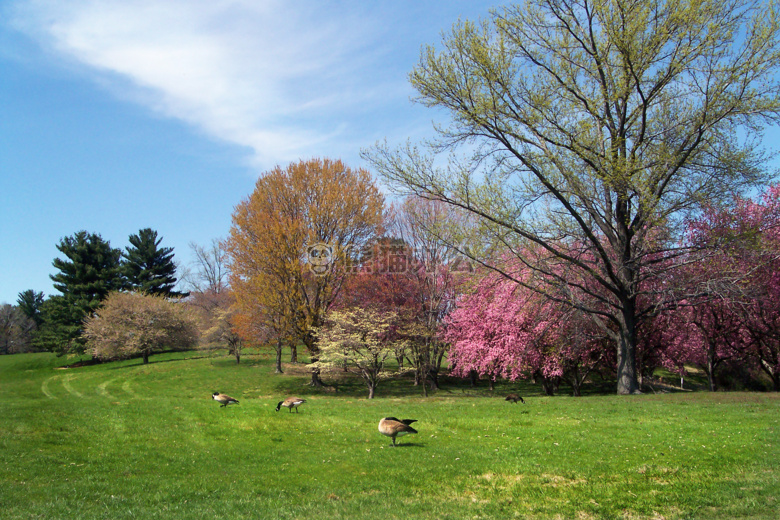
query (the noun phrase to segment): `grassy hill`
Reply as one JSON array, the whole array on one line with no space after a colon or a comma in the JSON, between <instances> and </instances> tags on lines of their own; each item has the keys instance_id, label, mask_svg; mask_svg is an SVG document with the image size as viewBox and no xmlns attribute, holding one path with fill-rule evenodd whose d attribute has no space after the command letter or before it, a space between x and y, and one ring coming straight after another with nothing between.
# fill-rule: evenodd
<instances>
[{"instance_id":1,"label":"grassy hill","mask_svg":"<svg viewBox=\"0 0 780 520\"><path fill-rule=\"evenodd\" d=\"M777 519L780 503L780 395L758 393L677 393L623 397L608 395L545 397L533 388L523 388L527 405L506 403L500 394L453 385L426 399L406 381L387 383L370 402L358 380L340 380L337 392L316 391L306 385L309 376L299 364L276 376L267 355L245 356L239 366L231 358L192 352L153 356L147 366L136 360L62 369L70 361L47 354L0 356L0 389L3 397L0 421L0 516L5 519L148 519L300 519L306 518L461 519L529 518L550 519L632 518ZM396 449L376 429L380 417L416 418L419 434L400 438ZM291 394L308 399L298 413L274 412L276 403ZM217 390L239 399L241 404L222 409L209 396Z\"/></svg>"}]
</instances>

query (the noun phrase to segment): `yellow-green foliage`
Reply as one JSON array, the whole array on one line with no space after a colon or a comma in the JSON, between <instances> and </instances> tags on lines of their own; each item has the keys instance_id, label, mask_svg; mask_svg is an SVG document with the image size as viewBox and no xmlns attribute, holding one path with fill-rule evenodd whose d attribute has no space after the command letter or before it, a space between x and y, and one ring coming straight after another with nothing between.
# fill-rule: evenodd
<instances>
[{"instance_id":1,"label":"yellow-green foliage","mask_svg":"<svg viewBox=\"0 0 780 520\"><path fill-rule=\"evenodd\" d=\"M310 365L314 368L326 369L355 367L360 374L369 389L369 398L372 398L388 357L397 353L406 345L406 340L397 336L393 329L396 321L396 314L391 312L380 312L368 307L354 307L333 312L328 314L327 323L317 331L319 352L318 361Z\"/></svg>"}]
</instances>

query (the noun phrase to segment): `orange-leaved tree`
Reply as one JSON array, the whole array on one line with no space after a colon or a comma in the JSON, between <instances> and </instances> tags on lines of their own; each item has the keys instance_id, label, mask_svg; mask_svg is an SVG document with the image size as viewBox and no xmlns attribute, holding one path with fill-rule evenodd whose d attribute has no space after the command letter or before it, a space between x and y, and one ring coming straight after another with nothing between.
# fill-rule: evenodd
<instances>
[{"instance_id":1,"label":"orange-leaved tree","mask_svg":"<svg viewBox=\"0 0 780 520\"><path fill-rule=\"evenodd\" d=\"M230 256L230 282L235 291L240 308L249 315L267 316L288 328L291 335L303 343L315 362L318 352L313 329L321 326L326 312L338 294L357 252L376 234L382 224L384 199L369 172L363 169L352 170L339 160L313 159L290 164L285 169L278 166L260 176L252 194L236 207L226 248ZM312 371L312 385L321 385L318 369Z\"/></svg>"}]
</instances>

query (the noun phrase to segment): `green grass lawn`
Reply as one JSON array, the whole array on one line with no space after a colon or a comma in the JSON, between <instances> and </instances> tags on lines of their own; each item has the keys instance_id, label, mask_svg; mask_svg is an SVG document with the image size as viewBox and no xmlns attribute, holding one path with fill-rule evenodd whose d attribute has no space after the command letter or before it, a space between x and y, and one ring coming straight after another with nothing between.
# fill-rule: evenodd
<instances>
[{"instance_id":1,"label":"green grass lawn","mask_svg":"<svg viewBox=\"0 0 780 520\"><path fill-rule=\"evenodd\" d=\"M136 360L56 370L71 361L46 354L0 356L0 389L3 397L0 418L0 519L215 519L326 519L380 517L384 519L609 518L778 519L780 512L780 396L766 393L674 393L625 397L602 395L546 397L535 387L522 387L527 405L504 402L501 393L452 384L426 399L406 380L385 383L371 402L359 381L339 380L335 394L306 387L308 377L302 365L275 376L269 356L245 356L240 366L228 357L193 352L153 356L147 366ZM380 417L417 418L418 435L402 437L396 449L376 429ZM291 394L309 399L298 414L275 410L276 403ZM209 397L216 390L239 399L241 404L222 408Z\"/></svg>"}]
</instances>

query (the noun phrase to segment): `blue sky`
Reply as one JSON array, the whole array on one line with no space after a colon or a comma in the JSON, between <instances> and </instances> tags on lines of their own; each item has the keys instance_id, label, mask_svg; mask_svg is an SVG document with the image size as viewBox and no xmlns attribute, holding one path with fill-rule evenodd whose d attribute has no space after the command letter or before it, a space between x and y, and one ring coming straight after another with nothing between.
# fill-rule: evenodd
<instances>
[{"instance_id":1,"label":"blue sky","mask_svg":"<svg viewBox=\"0 0 780 520\"><path fill-rule=\"evenodd\" d=\"M131 0L0 0L0 303L15 303L19 292L29 289L55 294L49 277L60 239L81 230L98 233L115 247L125 249L128 236L147 226L157 231L182 265L191 262L189 243L205 244L228 233L234 207L251 193L258 175L272 167L314 157L340 158L352 167L364 167L359 150L386 138L391 144L431 136L434 112L412 103L407 75L418 61L421 45L439 43L441 35L460 17L477 20L501 1L453 0L423 2L416 0L371 1Z\"/></svg>"}]
</instances>

